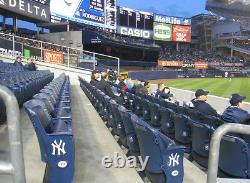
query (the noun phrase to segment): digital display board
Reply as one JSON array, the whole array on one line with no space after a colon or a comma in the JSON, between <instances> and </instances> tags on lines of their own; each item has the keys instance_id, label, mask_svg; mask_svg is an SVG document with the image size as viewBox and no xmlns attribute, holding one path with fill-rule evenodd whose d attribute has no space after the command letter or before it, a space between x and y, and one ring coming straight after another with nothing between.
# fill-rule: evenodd
<instances>
[{"instance_id":1,"label":"digital display board","mask_svg":"<svg viewBox=\"0 0 250 183\"><path fill-rule=\"evenodd\" d=\"M117 14L118 20L118 25L126 27L141 29L149 30L153 30L153 14L148 12L139 11L127 8L122 7L118 7L118 11L117 9L118 15Z\"/></svg>"},{"instance_id":2,"label":"digital display board","mask_svg":"<svg viewBox=\"0 0 250 183\"><path fill-rule=\"evenodd\" d=\"M183 26L177 25L173 25L172 36L173 34L172 40L176 42L191 42L191 27L189 26Z\"/></svg>"},{"instance_id":3,"label":"digital display board","mask_svg":"<svg viewBox=\"0 0 250 183\"><path fill-rule=\"evenodd\" d=\"M154 17L154 22L169 24L182 25L191 25L191 19L189 18L177 17L162 15L155 14Z\"/></svg>"},{"instance_id":4,"label":"digital display board","mask_svg":"<svg viewBox=\"0 0 250 183\"><path fill-rule=\"evenodd\" d=\"M59 17L73 21L99 27L116 30L116 0L51 0L50 4L51 14L54 16Z\"/></svg>"},{"instance_id":5,"label":"digital display board","mask_svg":"<svg viewBox=\"0 0 250 183\"><path fill-rule=\"evenodd\" d=\"M32 0L34 1L28 0L0 0L0 9L4 9L5 10L10 11L16 14L22 15L22 16L45 22L50 22L50 10L49 6L48 1L38 0Z\"/></svg>"},{"instance_id":6,"label":"digital display board","mask_svg":"<svg viewBox=\"0 0 250 183\"><path fill-rule=\"evenodd\" d=\"M170 24L166 24L154 22L154 34L153 38L154 40L165 41L172 41L172 25Z\"/></svg>"}]
</instances>

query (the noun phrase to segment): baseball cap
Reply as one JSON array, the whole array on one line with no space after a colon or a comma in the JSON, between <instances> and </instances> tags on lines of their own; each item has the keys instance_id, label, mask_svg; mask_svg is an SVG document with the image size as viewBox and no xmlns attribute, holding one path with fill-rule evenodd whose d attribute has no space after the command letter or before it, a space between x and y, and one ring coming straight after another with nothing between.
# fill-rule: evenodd
<instances>
[{"instance_id":1,"label":"baseball cap","mask_svg":"<svg viewBox=\"0 0 250 183\"><path fill-rule=\"evenodd\" d=\"M205 95L208 95L209 91L204 90L202 89L198 89L195 93L196 98L197 97Z\"/></svg>"},{"instance_id":2,"label":"baseball cap","mask_svg":"<svg viewBox=\"0 0 250 183\"><path fill-rule=\"evenodd\" d=\"M236 105L240 102L246 99L246 96L240 96L242 95L235 93L237 94L232 94L231 98L230 99L230 104L232 105Z\"/></svg>"}]
</instances>

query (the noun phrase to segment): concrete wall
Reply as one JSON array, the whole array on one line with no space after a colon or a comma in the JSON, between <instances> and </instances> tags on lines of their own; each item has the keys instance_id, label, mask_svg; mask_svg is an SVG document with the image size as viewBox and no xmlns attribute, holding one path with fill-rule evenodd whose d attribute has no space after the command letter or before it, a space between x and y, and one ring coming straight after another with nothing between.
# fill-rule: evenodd
<instances>
[{"instance_id":1,"label":"concrete wall","mask_svg":"<svg viewBox=\"0 0 250 183\"><path fill-rule=\"evenodd\" d=\"M55 33L41 34L38 35L38 38L48 40L56 44L63 45L70 47L78 48L79 49L83 49L82 40L82 31L70 31L68 32L59 32ZM71 42L74 44L69 44Z\"/></svg>"},{"instance_id":2,"label":"concrete wall","mask_svg":"<svg viewBox=\"0 0 250 183\"><path fill-rule=\"evenodd\" d=\"M224 97L219 97L211 95L208 96L208 100L207 102L216 109L218 113L223 113L226 108L230 105L229 103L229 99L223 98ZM190 101L194 98L195 98L194 92L180 89L171 88L172 93L175 94L176 98L181 102L181 105L183 101ZM244 109L250 112L250 103L245 102Z\"/></svg>"}]
</instances>

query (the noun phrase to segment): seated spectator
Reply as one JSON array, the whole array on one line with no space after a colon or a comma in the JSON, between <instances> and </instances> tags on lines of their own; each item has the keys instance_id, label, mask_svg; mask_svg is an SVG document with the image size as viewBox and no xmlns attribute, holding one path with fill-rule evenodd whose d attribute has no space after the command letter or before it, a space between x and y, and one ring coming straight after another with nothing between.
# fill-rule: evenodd
<instances>
[{"instance_id":1,"label":"seated spectator","mask_svg":"<svg viewBox=\"0 0 250 183\"><path fill-rule=\"evenodd\" d=\"M245 96L242 96L238 94L232 94L230 101L231 106L230 106L227 108L226 109L222 115L222 119L227 122L230 123L235 123L244 124L249 123L250 115L248 112L242 109L243 107L243 100L247 99L246 98Z\"/></svg>"},{"instance_id":2,"label":"seated spectator","mask_svg":"<svg viewBox=\"0 0 250 183\"><path fill-rule=\"evenodd\" d=\"M173 96L175 95L171 93L170 92L169 97L167 100L168 102L173 103L177 105L181 104L179 103L181 102L177 101L175 96Z\"/></svg>"},{"instance_id":3,"label":"seated spectator","mask_svg":"<svg viewBox=\"0 0 250 183\"><path fill-rule=\"evenodd\" d=\"M32 59L29 59L28 64L25 65L25 70L32 71L36 71L36 67L34 59L30 58Z\"/></svg>"},{"instance_id":4,"label":"seated spectator","mask_svg":"<svg viewBox=\"0 0 250 183\"><path fill-rule=\"evenodd\" d=\"M206 102L208 98L207 96L209 92L210 91L206 91L202 89L198 89L195 93L195 97L197 97L190 102L192 102L194 107L193 108L201 113L206 114L204 115L218 116L218 114L214 108L212 108L212 106Z\"/></svg>"},{"instance_id":5,"label":"seated spectator","mask_svg":"<svg viewBox=\"0 0 250 183\"><path fill-rule=\"evenodd\" d=\"M162 83L159 83L158 86L158 88L156 92L155 97L161 99L168 99L170 95L170 89L168 87L164 87L166 86Z\"/></svg>"},{"instance_id":6,"label":"seated spectator","mask_svg":"<svg viewBox=\"0 0 250 183\"><path fill-rule=\"evenodd\" d=\"M96 70L94 70L91 75L91 79L90 84L94 86L97 86L97 83L100 81L98 81L100 77L100 73L99 75L100 72Z\"/></svg>"},{"instance_id":7,"label":"seated spectator","mask_svg":"<svg viewBox=\"0 0 250 183\"><path fill-rule=\"evenodd\" d=\"M14 63L15 66L23 67L22 60L21 56L17 56L19 57L16 57L16 59Z\"/></svg>"},{"instance_id":8,"label":"seated spectator","mask_svg":"<svg viewBox=\"0 0 250 183\"><path fill-rule=\"evenodd\" d=\"M140 84L138 85L137 85L136 89L136 93L147 95L148 95L149 91L148 93L148 90L150 86L149 87L149 82L147 81L142 80Z\"/></svg>"},{"instance_id":9,"label":"seated spectator","mask_svg":"<svg viewBox=\"0 0 250 183\"><path fill-rule=\"evenodd\" d=\"M112 98L115 98L116 97L112 91L111 86L109 82L109 78L108 75L109 77L108 73L104 72L103 71L101 79L98 83L97 81L97 85L96 85L98 89L99 89L107 95Z\"/></svg>"},{"instance_id":10,"label":"seated spectator","mask_svg":"<svg viewBox=\"0 0 250 183\"><path fill-rule=\"evenodd\" d=\"M120 76L118 78L119 81L118 86L122 91L128 91L128 88L126 84L125 85L125 81L124 77Z\"/></svg>"}]
</instances>

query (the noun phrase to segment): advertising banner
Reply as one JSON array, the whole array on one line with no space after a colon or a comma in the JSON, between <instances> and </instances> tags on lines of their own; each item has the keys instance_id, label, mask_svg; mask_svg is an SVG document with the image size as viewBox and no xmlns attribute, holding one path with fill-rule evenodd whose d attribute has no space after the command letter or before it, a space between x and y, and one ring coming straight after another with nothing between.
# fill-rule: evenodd
<instances>
[{"instance_id":1,"label":"advertising banner","mask_svg":"<svg viewBox=\"0 0 250 183\"><path fill-rule=\"evenodd\" d=\"M100 27L112 29L116 30L116 9L113 7L116 7L116 0L111 1L109 0L56 0L51 0L50 6L51 12L53 16L59 17L73 21L90 25Z\"/></svg>"},{"instance_id":2,"label":"advertising banner","mask_svg":"<svg viewBox=\"0 0 250 183\"><path fill-rule=\"evenodd\" d=\"M8 40L0 38L0 54L9 55L15 56L22 55L22 44L18 43L15 43L15 51L13 51L13 42L10 40Z\"/></svg>"},{"instance_id":3,"label":"advertising banner","mask_svg":"<svg viewBox=\"0 0 250 183\"><path fill-rule=\"evenodd\" d=\"M49 63L63 64L63 56L62 52L58 52L50 50L44 50L44 62Z\"/></svg>"},{"instance_id":4,"label":"advertising banner","mask_svg":"<svg viewBox=\"0 0 250 183\"><path fill-rule=\"evenodd\" d=\"M173 25L173 38L172 40L176 42L191 42L191 27L189 26L185 26Z\"/></svg>"},{"instance_id":5,"label":"advertising banner","mask_svg":"<svg viewBox=\"0 0 250 183\"><path fill-rule=\"evenodd\" d=\"M167 24L159 23L154 22L153 26L154 32L153 38L154 40L165 41L172 41L172 26L171 24Z\"/></svg>"},{"instance_id":6,"label":"advertising banner","mask_svg":"<svg viewBox=\"0 0 250 183\"><path fill-rule=\"evenodd\" d=\"M195 69L208 69L208 63L206 62L197 62L193 63L195 64Z\"/></svg>"},{"instance_id":7,"label":"advertising banner","mask_svg":"<svg viewBox=\"0 0 250 183\"><path fill-rule=\"evenodd\" d=\"M27 0L0 0L0 8L3 9L10 11L14 13L19 14L26 17L38 20L45 22L50 22L50 10L49 3L47 4L43 4L35 1Z\"/></svg>"},{"instance_id":8,"label":"advertising banner","mask_svg":"<svg viewBox=\"0 0 250 183\"><path fill-rule=\"evenodd\" d=\"M154 22L162 23L167 24L182 25L191 25L191 19L189 18L177 17L162 15L155 14L154 17Z\"/></svg>"},{"instance_id":9,"label":"advertising banner","mask_svg":"<svg viewBox=\"0 0 250 183\"><path fill-rule=\"evenodd\" d=\"M153 37L153 31L140 29L133 28L120 26L117 26L117 33L128 36L137 37L147 39L152 39Z\"/></svg>"},{"instance_id":10,"label":"advertising banner","mask_svg":"<svg viewBox=\"0 0 250 183\"><path fill-rule=\"evenodd\" d=\"M183 62L177 61L158 61L158 66L165 67L182 67L183 66Z\"/></svg>"}]
</instances>

